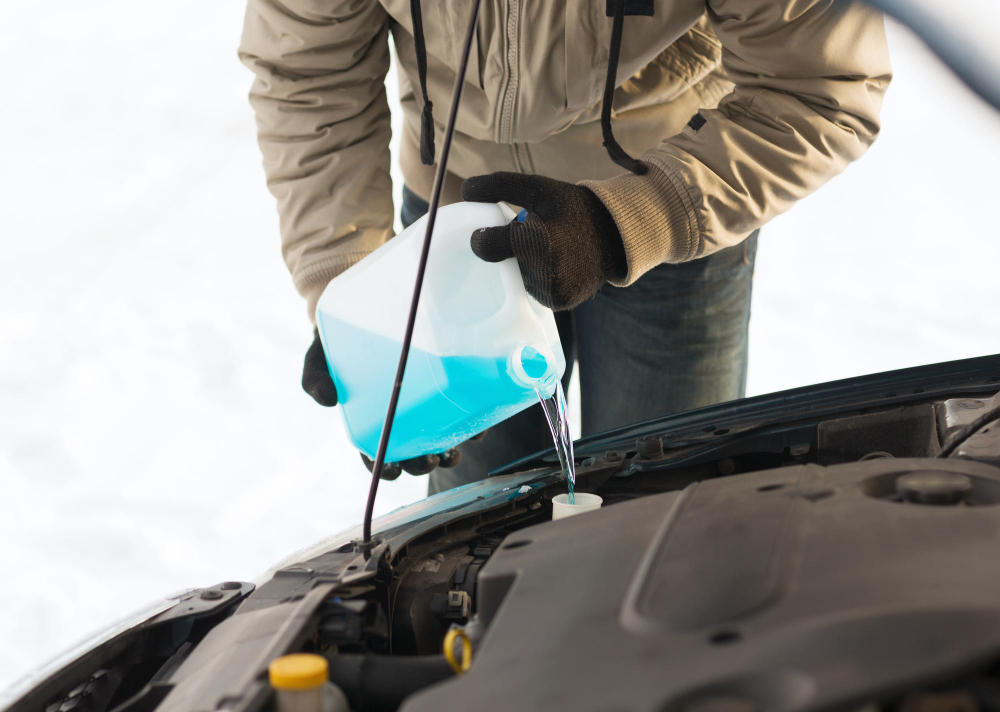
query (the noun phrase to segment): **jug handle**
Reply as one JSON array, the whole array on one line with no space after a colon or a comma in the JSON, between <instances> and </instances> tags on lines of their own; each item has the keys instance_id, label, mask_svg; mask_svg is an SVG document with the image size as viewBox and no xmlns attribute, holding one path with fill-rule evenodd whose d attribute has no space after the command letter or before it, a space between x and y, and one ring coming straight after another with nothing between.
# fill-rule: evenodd
<instances>
[{"instance_id":1,"label":"jug handle","mask_svg":"<svg viewBox=\"0 0 1000 712\"><path fill-rule=\"evenodd\" d=\"M518 217L518 213L517 213L507 204L502 202L497 204L503 216L505 224L509 223L513 220Z\"/></svg>"},{"instance_id":2,"label":"jug handle","mask_svg":"<svg viewBox=\"0 0 1000 712\"><path fill-rule=\"evenodd\" d=\"M516 259L512 257L497 263L498 272L506 294L523 295L529 299L531 298L526 291ZM515 213L506 203L497 203L505 224L509 224L513 219L523 219L520 213Z\"/></svg>"}]
</instances>

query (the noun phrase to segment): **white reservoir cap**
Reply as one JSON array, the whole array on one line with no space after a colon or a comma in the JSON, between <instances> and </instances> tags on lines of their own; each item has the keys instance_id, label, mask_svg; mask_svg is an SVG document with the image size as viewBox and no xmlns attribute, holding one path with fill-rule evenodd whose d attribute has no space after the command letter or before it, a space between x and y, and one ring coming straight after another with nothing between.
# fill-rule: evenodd
<instances>
[{"instance_id":1,"label":"white reservoir cap","mask_svg":"<svg viewBox=\"0 0 1000 712\"><path fill-rule=\"evenodd\" d=\"M599 509L602 505L603 499L599 496L595 494L585 493L575 493L575 504L569 504L569 494L559 494L552 498L553 512L553 520L556 520Z\"/></svg>"}]
</instances>

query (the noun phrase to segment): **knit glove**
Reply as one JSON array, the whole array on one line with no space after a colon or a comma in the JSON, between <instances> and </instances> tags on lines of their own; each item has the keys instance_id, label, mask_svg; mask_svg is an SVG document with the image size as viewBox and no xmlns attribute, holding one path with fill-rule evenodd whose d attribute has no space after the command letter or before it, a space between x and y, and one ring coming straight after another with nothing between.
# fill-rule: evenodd
<instances>
[{"instance_id":1,"label":"knit glove","mask_svg":"<svg viewBox=\"0 0 1000 712\"><path fill-rule=\"evenodd\" d=\"M528 215L505 226L476 229L471 238L472 251L487 262L497 262L516 256L526 289L539 302L554 310L570 309L590 298L610 279L623 279L628 270L622 239L612 216L595 194L585 187L538 176L503 172L466 179L461 186L463 200L479 202L505 202L525 208Z\"/></svg>"},{"instance_id":2,"label":"knit glove","mask_svg":"<svg viewBox=\"0 0 1000 712\"><path fill-rule=\"evenodd\" d=\"M302 387L318 404L327 407L334 407L338 401L336 388L331 377L318 333L314 330L314 339L305 356L302 380ZM414 475L428 474L437 467L449 468L456 466L461 460L461 453L454 447L445 453L426 455L396 463L384 463L380 478L393 481L404 471ZM374 463L362 453L361 458L370 472Z\"/></svg>"}]
</instances>

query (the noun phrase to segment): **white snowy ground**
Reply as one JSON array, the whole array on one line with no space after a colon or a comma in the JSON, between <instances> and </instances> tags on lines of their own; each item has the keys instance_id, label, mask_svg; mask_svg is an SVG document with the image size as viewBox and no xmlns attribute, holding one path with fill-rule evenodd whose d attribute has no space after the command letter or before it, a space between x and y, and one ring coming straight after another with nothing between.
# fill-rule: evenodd
<instances>
[{"instance_id":1,"label":"white snowy ground","mask_svg":"<svg viewBox=\"0 0 1000 712\"><path fill-rule=\"evenodd\" d=\"M305 314L280 261L275 212L264 185L246 93L251 77L235 57L243 0L179 0L152 8L123 0L57 2L11 4L0 27L0 66L6 67L0 117L0 658L0 688L84 635L149 600L179 588L253 577L288 552L359 521L368 480L335 415L313 405L298 389L301 359L310 337ZM995 311L1000 242L997 238L995 161L1000 155L1000 117L973 98L913 40L896 29L891 34L896 77L885 106L883 136L864 160L766 230L760 245L752 327L751 394L853 375L1000 351L1000 315ZM423 496L425 480L407 477L382 486L377 509L381 513Z\"/></svg>"}]
</instances>

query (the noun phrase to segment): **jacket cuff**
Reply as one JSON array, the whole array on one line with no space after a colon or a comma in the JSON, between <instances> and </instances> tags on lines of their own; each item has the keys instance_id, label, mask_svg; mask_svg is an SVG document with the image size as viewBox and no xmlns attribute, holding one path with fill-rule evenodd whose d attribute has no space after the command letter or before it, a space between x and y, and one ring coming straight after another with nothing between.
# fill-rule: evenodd
<instances>
[{"instance_id":1,"label":"jacket cuff","mask_svg":"<svg viewBox=\"0 0 1000 712\"><path fill-rule=\"evenodd\" d=\"M694 203L683 184L673 179L668 172L643 156L647 171L644 175L624 174L605 181L584 181L579 183L592 191L608 209L615 221L622 238L627 262L627 272L624 278L610 280L613 285L621 287L630 285L646 272L664 262L678 263L693 259L699 254L700 234Z\"/></svg>"},{"instance_id":2,"label":"jacket cuff","mask_svg":"<svg viewBox=\"0 0 1000 712\"><path fill-rule=\"evenodd\" d=\"M315 311L319 299L329 282L344 271L358 262L369 254L369 252L351 252L331 256L317 260L306 267L296 270L294 277L294 281L297 291L306 299L308 315L311 322L315 326Z\"/></svg>"}]
</instances>

